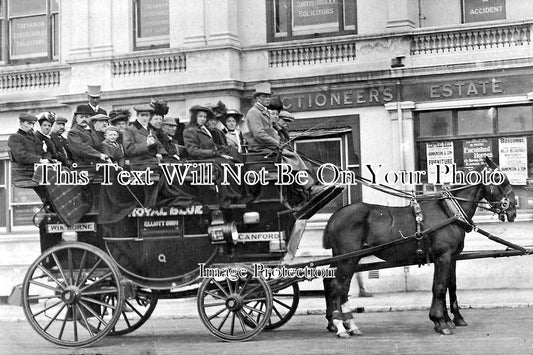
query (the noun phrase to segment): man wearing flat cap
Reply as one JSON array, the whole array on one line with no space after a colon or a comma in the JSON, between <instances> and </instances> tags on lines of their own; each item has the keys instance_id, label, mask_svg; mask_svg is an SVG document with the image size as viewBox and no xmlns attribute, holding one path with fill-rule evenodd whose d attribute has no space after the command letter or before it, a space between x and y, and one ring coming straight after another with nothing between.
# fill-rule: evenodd
<instances>
[{"instance_id":1,"label":"man wearing flat cap","mask_svg":"<svg viewBox=\"0 0 533 355\"><path fill-rule=\"evenodd\" d=\"M79 105L76 110L74 117L74 124L71 130L68 132L67 139L74 161L82 169L95 164L108 161L109 159L102 151L98 150L98 144L93 139L91 134L90 119L90 115L86 106L87 105Z\"/></svg>"},{"instance_id":2,"label":"man wearing flat cap","mask_svg":"<svg viewBox=\"0 0 533 355\"><path fill-rule=\"evenodd\" d=\"M33 127L38 118L30 113L20 113L19 120L20 127L16 133L11 135L8 139L8 143L13 161L12 167L13 171L13 177L14 181L32 180L34 172L34 164L41 163L48 163L52 156L44 151L42 142L34 135Z\"/></svg>"},{"instance_id":3,"label":"man wearing flat cap","mask_svg":"<svg viewBox=\"0 0 533 355\"><path fill-rule=\"evenodd\" d=\"M95 148L99 151L103 152L102 147L102 143L105 138L104 134L109 124L109 117L104 114L97 114L90 117L92 126L91 132L91 136L93 140Z\"/></svg>"},{"instance_id":4,"label":"man wearing flat cap","mask_svg":"<svg viewBox=\"0 0 533 355\"><path fill-rule=\"evenodd\" d=\"M151 117L155 111L153 107L149 105L141 105L133 108L137 113L135 122L125 129L123 136L123 144L125 151L126 159L129 159L132 169L137 170L143 170L147 167L155 168L162 159L162 156L167 153L160 141L157 139L156 134L149 126L149 122Z\"/></svg>"},{"instance_id":5,"label":"man wearing flat cap","mask_svg":"<svg viewBox=\"0 0 533 355\"><path fill-rule=\"evenodd\" d=\"M101 108L99 105L101 98L101 85L88 85L86 93L87 93L88 103L85 105L88 110L91 116L98 114L102 114L107 115L107 111Z\"/></svg>"},{"instance_id":6,"label":"man wearing flat cap","mask_svg":"<svg viewBox=\"0 0 533 355\"><path fill-rule=\"evenodd\" d=\"M162 130L161 141L167 153L167 158L171 159L180 160L186 157L186 152L184 144L179 142L175 137L177 127L177 123L173 118L169 117L165 117L163 121Z\"/></svg>"},{"instance_id":7,"label":"man wearing flat cap","mask_svg":"<svg viewBox=\"0 0 533 355\"><path fill-rule=\"evenodd\" d=\"M52 131L50 135L56 149L57 159L67 166L72 166L72 156L69 148L67 139L62 135L65 131L66 124L68 120L64 117L58 116L55 121L52 127Z\"/></svg>"}]
</instances>

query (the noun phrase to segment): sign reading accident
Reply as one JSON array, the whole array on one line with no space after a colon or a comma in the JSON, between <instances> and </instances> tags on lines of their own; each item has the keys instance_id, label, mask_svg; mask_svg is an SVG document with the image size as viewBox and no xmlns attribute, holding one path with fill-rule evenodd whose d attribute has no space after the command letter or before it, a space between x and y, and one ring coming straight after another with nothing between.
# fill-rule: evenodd
<instances>
[{"instance_id":1,"label":"sign reading accident","mask_svg":"<svg viewBox=\"0 0 533 355\"><path fill-rule=\"evenodd\" d=\"M463 0L464 22L467 23L500 20L506 19L506 7L505 0Z\"/></svg>"}]
</instances>

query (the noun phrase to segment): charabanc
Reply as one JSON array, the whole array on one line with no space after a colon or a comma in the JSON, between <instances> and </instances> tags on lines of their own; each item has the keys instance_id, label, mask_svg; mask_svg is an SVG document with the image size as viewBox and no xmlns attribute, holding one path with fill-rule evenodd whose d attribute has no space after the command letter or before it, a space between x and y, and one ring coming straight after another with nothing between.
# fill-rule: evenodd
<instances>
[{"instance_id":1,"label":"charabanc","mask_svg":"<svg viewBox=\"0 0 533 355\"><path fill-rule=\"evenodd\" d=\"M286 323L295 314L299 298L298 282L307 277L271 278L255 273L254 266L258 264L268 269L282 266L297 268L331 265L337 268L336 279L325 281L331 323L329 328L341 336L358 333L347 302L347 286L354 271L417 264L423 260L436 263L437 286L431 313L437 330L445 334L450 319L447 315L443 296L448 288L453 298L451 307L455 323L462 326L455 296L454 262L461 258L461 240L471 224L472 208L465 214L464 204L478 205L482 198L486 198L493 211L508 215L512 222L514 210L514 198L508 181L500 186L475 186L445 191L434 196L401 195L414 201L413 206L396 209L356 204L342 208L333 215L326 228L325 242L333 248L334 257L303 261L295 256L308 219L342 192L346 186L330 185L312 199L294 209L288 206L290 190L276 185L272 174L275 168L274 160L265 161L265 156L251 154L245 158L244 168L268 167L269 184L253 187L254 200L243 204L221 205L216 202L216 194L206 193L202 202L183 206L144 207L137 197L132 205L124 200L125 189L114 198L132 208L120 209L119 218L108 224L111 210L106 210L101 199L114 197L100 194L98 209L94 205L75 223L67 223L60 207L52 203L53 211L39 212L33 220L40 229L42 253L29 268L22 286L24 312L30 324L41 336L58 345L69 347L80 347L92 344L107 335L126 334L138 328L150 317L159 299L180 297L196 292L199 317L212 334L225 341L247 341L265 329L274 329ZM488 235L492 239L502 242L516 250L487 256L524 255L531 251ZM403 223L393 226L393 233L386 233L386 213L397 213ZM451 229L457 236L440 249L434 247L439 244L443 229ZM386 261L367 266L358 265L359 258L376 254ZM394 258L398 249L402 250L403 258ZM441 207L441 213L431 214L428 208L435 210ZM363 213L358 210L364 206L370 210ZM342 214L355 208L354 214ZM445 207L441 201L452 201Z\"/></svg>"}]
</instances>

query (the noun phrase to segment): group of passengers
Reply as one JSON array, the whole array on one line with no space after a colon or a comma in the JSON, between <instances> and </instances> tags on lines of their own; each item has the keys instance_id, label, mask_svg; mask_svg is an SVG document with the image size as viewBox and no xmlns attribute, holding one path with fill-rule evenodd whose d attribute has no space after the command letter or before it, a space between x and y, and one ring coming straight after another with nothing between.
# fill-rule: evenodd
<instances>
[{"instance_id":1,"label":"group of passengers","mask_svg":"<svg viewBox=\"0 0 533 355\"><path fill-rule=\"evenodd\" d=\"M129 110L117 109L109 113L99 106L101 95L100 86L87 86L88 103L76 107L70 130L65 135L67 119L50 112L44 112L37 115L22 113L19 117L20 129L10 136L8 142L14 166L18 166L18 178L31 179L34 173L34 163L58 162L67 167L87 170L94 169L95 163L108 162L134 170L143 170L147 167L156 168L160 162L182 162L188 160L210 160L218 167L222 163L230 164L242 162L242 153L255 152L278 154L284 163L290 164L295 171L309 170L305 163L290 147L288 124L294 120L294 116L284 110L280 101L270 103L271 92L269 83L262 83L255 86L254 98L256 102L245 117L237 109L227 109L221 101L214 107L207 105L195 105L190 108L190 120L187 126L176 119L167 116L169 109L165 101L153 100L150 104L134 107L137 116L131 117ZM232 201L246 193L244 187L234 186L222 186L217 183L220 194ZM304 188L308 198L321 190L310 178L308 183ZM33 128L37 121L39 125L34 132Z\"/></svg>"}]
</instances>

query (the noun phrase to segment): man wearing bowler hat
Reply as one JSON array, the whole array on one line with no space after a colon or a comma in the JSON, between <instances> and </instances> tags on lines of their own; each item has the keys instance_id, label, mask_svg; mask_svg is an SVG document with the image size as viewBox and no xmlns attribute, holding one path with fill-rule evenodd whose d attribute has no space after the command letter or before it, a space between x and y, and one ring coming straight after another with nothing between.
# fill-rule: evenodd
<instances>
[{"instance_id":1,"label":"man wearing bowler hat","mask_svg":"<svg viewBox=\"0 0 533 355\"><path fill-rule=\"evenodd\" d=\"M91 135L91 129L90 124L91 112L86 105L79 105L74 114L74 124L71 130L68 132L67 139L74 161L82 169L99 162L105 162L109 160L107 156L97 149L98 145L94 141Z\"/></svg>"},{"instance_id":2,"label":"man wearing bowler hat","mask_svg":"<svg viewBox=\"0 0 533 355\"><path fill-rule=\"evenodd\" d=\"M101 86L99 85L89 85L88 84L86 94L87 92L88 102L87 107L91 113L91 116L98 114L102 114L107 115L107 111L101 108L99 105L101 98Z\"/></svg>"},{"instance_id":3,"label":"man wearing bowler hat","mask_svg":"<svg viewBox=\"0 0 533 355\"><path fill-rule=\"evenodd\" d=\"M253 96L256 101L254 105L248 112L243 123L242 130L243 136L247 143L249 152L260 152L274 155L281 149L282 163L290 165L294 171L310 171L305 163L297 153L288 149L281 140L279 135L273 125L272 119L268 110L270 104L271 94L271 88L269 83L260 83L255 86L255 91ZM308 201L324 189L322 186L316 185L314 179L309 175L306 185L302 186Z\"/></svg>"}]
</instances>

